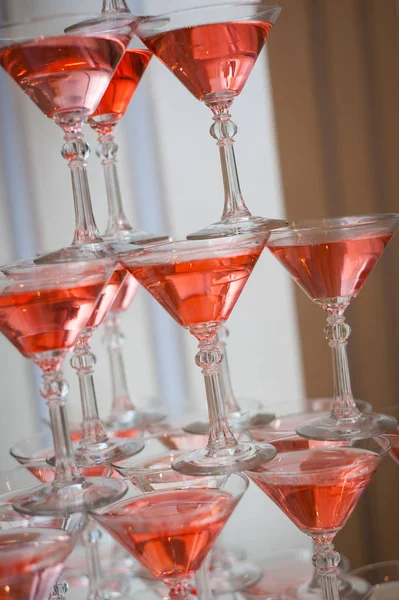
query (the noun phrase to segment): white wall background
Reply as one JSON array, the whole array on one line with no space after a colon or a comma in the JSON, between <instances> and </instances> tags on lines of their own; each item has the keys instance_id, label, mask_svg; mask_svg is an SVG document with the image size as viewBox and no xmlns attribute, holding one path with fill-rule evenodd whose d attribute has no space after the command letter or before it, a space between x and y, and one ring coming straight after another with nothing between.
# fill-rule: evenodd
<instances>
[{"instance_id":1,"label":"white wall background","mask_svg":"<svg viewBox=\"0 0 399 600\"><path fill-rule=\"evenodd\" d=\"M223 194L217 147L208 132L211 121L210 111L194 99L157 60L153 59L124 120L117 128L121 185L126 210L134 224L142 228L167 232L177 239L217 219L222 212ZM0 263L23 257L29 245L29 252L49 250L71 242L74 224L69 170L60 154L63 133L38 110L5 74L0 73L0 133L2 140L0 171ZM280 414L299 410L302 406L303 388L298 336L291 285L286 275L266 251L259 262L230 319L229 358L234 386L238 396L262 399L267 408ZM202 376L194 363L195 343L141 289L130 310L122 319L126 338L126 360L130 387L138 395L155 399L141 402L163 405L172 417L205 405ZM283 218L284 212L266 56L265 51L255 67L244 91L233 105L232 114L239 127L236 150L244 196L252 213ZM7 451L12 443L38 429L41 408L33 369L4 338L0 337L1 388L0 463L3 469L13 465ZM227 539L245 546L255 555L260 556L268 551L307 544L302 535L260 491L250 489L226 530ZM93 205L100 230L105 228L107 212L101 168L94 154L95 136L88 129L87 138L93 149L89 169ZM101 414L105 414L110 406L110 380L100 330L92 343L98 358L96 380ZM8 2L15 19L35 10L42 14L50 4L44 0ZM74 371L66 363L65 372L71 387L69 401L72 418L80 418L78 389ZM188 5L182 0L162 2L163 9ZM98 10L99 0L85 0L85 10ZM81 10L80 0L68 0L68 11ZM19 203L16 217L12 210L16 197ZM22 143L13 150L11 142L19 139ZM16 185L26 182L25 195ZM139 7L144 13L147 9L144 2Z\"/></svg>"}]
</instances>

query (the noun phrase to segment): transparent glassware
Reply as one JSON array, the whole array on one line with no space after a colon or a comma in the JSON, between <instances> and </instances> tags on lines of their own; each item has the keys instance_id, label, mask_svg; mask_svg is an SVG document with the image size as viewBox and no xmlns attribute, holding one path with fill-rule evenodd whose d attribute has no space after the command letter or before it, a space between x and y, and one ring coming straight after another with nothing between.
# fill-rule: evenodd
<instances>
[{"instance_id":1,"label":"transparent glassware","mask_svg":"<svg viewBox=\"0 0 399 600\"><path fill-rule=\"evenodd\" d=\"M41 432L32 435L18 442L11 447L10 454L33 475L41 482L50 483L54 478L54 469L48 461L54 456L54 449L50 447L47 432ZM115 593L115 585L108 589L103 576L104 571L100 562L99 545L102 534L94 522L90 518L80 539L85 549L86 561L86 570L88 578L87 595L87 600L109 600L123 595ZM115 472L109 463L81 469L83 476L92 476L111 477ZM72 576L72 580L76 579L76 574L68 574ZM55 600L60 600L58 594ZM61 581L60 592L63 588ZM27 484L26 488L31 487Z\"/></svg>"},{"instance_id":2,"label":"transparent glassware","mask_svg":"<svg viewBox=\"0 0 399 600\"><path fill-rule=\"evenodd\" d=\"M321 417L303 425L298 430L299 434L307 438L333 440L346 439L356 436L376 435L388 430L393 424L392 419L377 413L361 413L356 406L352 393L346 347L351 330L345 319L345 310L357 295L399 226L399 214L379 214L297 222L272 233L268 241L268 248L276 259L281 263L307 295L327 313L327 323L324 332L332 352L334 387L334 403L329 417Z\"/></svg>"},{"instance_id":3,"label":"transparent glassware","mask_svg":"<svg viewBox=\"0 0 399 600\"><path fill-rule=\"evenodd\" d=\"M234 3L188 9L141 19L136 32L138 36L149 49L177 78L196 99L204 103L212 112L214 123L209 130L219 149L225 196L223 213L219 221L186 237L190 239L202 239L227 236L280 226L286 222L251 215L242 197L233 145L237 127L231 119L230 110L233 101L241 92L254 65L281 10L280 4L264 4L260 2Z\"/></svg>"},{"instance_id":4,"label":"transparent glassware","mask_svg":"<svg viewBox=\"0 0 399 600\"><path fill-rule=\"evenodd\" d=\"M370 596L370 600L395 600L398 598L399 590L399 560L392 560L390 561L384 561L364 566L356 569L351 572L352 575L366 580L373 588L372 595Z\"/></svg>"},{"instance_id":5,"label":"transparent glassware","mask_svg":"<svg viewBox=\"0 0 399 600\"><path fill-rule=\"evenodd\" d=\"M311 537L315 544L313 563L321 579L323 600L339 600L340 596L337 579L340 556L334 549L333 540L338 531L343 527L372 478L382 459L388 452L391 446L389 440L382 436L360 440L341 441L339 446L326 445L296 436L278 439L274 443L278 451L277 457L267 464L247 472L250 478L291 520L301 531ZM351 588L345 591L344 597L349 599L366 599L370 593L370 588L366 581L356 578L351 578ZM296 589L293 597L299 597ZM288 591L285 596L290 597Z\"/></svg>"},{"instance_id":6,"label":"transparent glassware","mask_svg":"<svg viewBox=\"0 0 399 600\"><path fill-rule=\"evenodd\" d=\"M310 401L311 411L325 411L330 412L333 406L333 398L311 398ZM354 401L358 410L363 413L371 413L373 409L372 405L368 402L358 399L354 399Z\"/></svg>"},{"instance_id":7,"label":"transparent glassware","mask_svg":"<svg viewBox=\"0 0 399 600\"><path fill-rule=\"evenodd\" d=\"M0 22L0 64L45 115L62 128L65 142L60 153L67 161L71 172L76 228L71 246L37 258L35 262L52 262L102 257L108 253L99 234L93 214L86 168L89 148L83 137L83 127L88 117L96 109L131 38L135 27L135 16L113 12L104 14L85 14L55 15L18 22Z\"/></svg>"},{"instance_id":8,"label":"transparent glassware","mask_svg":"<svg viewBox=\"0 0 399 600\"><path fill-rule=\"evenodd\" d=\"M205 591L210 588L212 594L237 593L258 581L262 573L258 566L246 558L246 553L241 549L226 548L222 541L213 548L208 557L206 566L208 570L208 581L204 582L202 574L202 585ZM183 429L166 421L150 425L148 429L149 434L142 439L147 449L154 439L158 441L167 449L171 451L169 455L171 463L176 454L174 450L183 451L202 449L207 442L208 435L189 434ZM131 459L118 464L127 468L132 465L136 469L140 464L140 459ZM250 435L240 432L237 436L238 441L251 441Z\"/></svg>"},{"instance_id":9,"label":"transparent glassware","mask_svg":"<svg viewBox=\"0 0 399 600\"><path fill-rule=\"evenodd\" d=\"M124 283L126 279L131 277L125 270L118 266L105 288L104 292L86 326L76 342L70 364L75 369L78 376L83 415L81 436L74 454L79 465L87 467L106 463L135 455L143 449L143 444L138 441L129 440L125 438L109 437L100 419L98 408L94 378L94 370L96 362L96 358L91 349L90 342L92 335L102 323Z\"/></svg>"},{"instance_id":10,"label":"transparent glassware","mask_svg":"<svg viewBox=\"0 0 399 600\"><path fill-rule=\"evenodd\" d=\"M209 439L206 447L178 458L174 463L174 468L188 475L226 474L239 471L272 458L275 450L268 445L255 444L251 442L237 442L230 428L226 417L220 368L223 356L215 335L228 318L264 247L267 235L249 234L216 239L175 242L149 248L123 261L124 266L182 327L188 330L199 342L195 360L204 375L210 425Z\"/></svg>"},{"instance_id":11,"label":"transparent glassware","mask_svg":"<svg viewBox=\"0 0 399 600\"><path fill-rule=\"evenodd\" d=\"M261 411L262 407L261 402L244 400L244 407L240 406L239 402L236 398L233 389L226 349L229 332L226 327L221 327L217 334L217 340L223 354L223 360L220 365L220 369L222 381L224 396L226 415L229 424L234 432L248 430L252 427L267 425L275 418L274 414L267 412ZM193 434L209 434L209 421L196 421L184 426L184 430Z\"/></svg>"},{"instance_id":12,"label":"transparent glassware","mask_svg":"<svg viewBox=\"0 0 399 600\"><path fill-rule=\"evenodd\" d=\"M7 267L1 267L0 286L0 330L26 358L30 359L41 369L43 381L40 391L49 408L55 458L55 480L13 500L14 507L26 514L68 514L72 512L85 512L89 507L100 506L124 495L126 487L121 480L99 477L85 478L80 471L74 457L66 411L68 386L61 369L64 358L73 347L93 312L114 269L113 263L105 259L78 263L70 262L63 265L40 266L30 263ZM15 275L15 280L5 277L4 272Z\"/></svg>"},{"instance_id":13,"label":"transparent glassware","mask_svg":"<svg viewBox=\"0 0 399 600\"><path fill-rule=\"evenodd\" d=\"M190 598L189 579L196 573L196 584L200 598L210 597L205 595L209 587L205 565L206 558L227 521L248 486L248 481L246 476L233 474L228 477L190 477L174 471L171 466L174 453L168 453L147 459L135 464L133 458L115 464L115 469L132 483L131 499L123 503L119 503L95 517L155 578L163 580L169 587L170 598ZM145 508L134 514L133 520L128 518L141 496L151 510L149 515ZM128 525L127 518L137 524L137 531L145 533L136 537L132 527ZM165 547L165 552L153 553L153 544L159 547Z\"/></svg>"},{"instance_id":14,"label":"transparent glassware","mask_svg":"<svg viewBox=\"0 0 399 600\"><path fill-rule=\"evenodd\" d=\"M388 432L384 434L389 440L391 444L391 448L389 454L392 459L399 465L399 406L395 405L385 407L381 410L388 416L392 417L396 421L394 425L390 428Z\"/></svg>"},{"instance_id":15,"label":"transparent glassware","mask_svg":"<svg viewBox=\"0 0 399 600\"><path fill-rule=\"evenodd\" d=\"M109 242L138 243L142 245L165 241L169 241L169 237L136 230L129 222L123 208L117 164L118 145L115 140L114 129L123 117L152 56L136 37L124 54L96 110L87 122L97 134L99 143L96 152L103 167L108 205L108 225L102 237ZM147 424L165 418L163 413L152 411L141 411L136 408L129 393L122 351L124 337L120 327L120 318L124 311L128 309L136 293L138 285L133 277L127 277L124 282L105 320L105 332L104 339L109 355L112 382L113 398L110 414L104 421L107 428L127 435L129 431L144 429Z\"/></svg>"},{"instance_id":16,"label":"transparent glassware","mask_svg":"<svg viewBox=\"0 0 399 600\"><path fill-rule=\"evenodd\" d=\"M62 575L63 564L75 545L86 524L85 515L77 513L68 517L43 517L22 515L14 510L11 502L16 493L30 489L35 483L34 474L39 470L43 473L45 469L54 474L50 465L43 465L40 461L26 464L7 471L0 471L0 545L3 551L0 581L0 588L9 597L34 597L40 600L56 600L64 598L68 590L68 586ZM5 546L9 544L11 557L4 556ZM10 563L7 558L15 558L15 562ZM36 545L38 551L33 550ZM24 540L27 544L24 548Z\"/></svg>"}]
</instances>

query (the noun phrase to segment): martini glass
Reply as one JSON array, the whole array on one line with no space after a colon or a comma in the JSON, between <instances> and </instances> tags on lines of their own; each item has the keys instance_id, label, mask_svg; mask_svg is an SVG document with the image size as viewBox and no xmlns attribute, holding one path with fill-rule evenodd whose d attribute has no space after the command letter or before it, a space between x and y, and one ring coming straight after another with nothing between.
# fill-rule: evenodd
<instances>
[{"instance_id":1,"label":"martini glass","mask_svg":"<svg viewBox=\"0 0 399 600\"><path fill-rule=\"evenodd\" d=\"M163 481L170 484L187 480L187 476L183 476L172 469L173 460L182 454L182 450L196 449L197 438L202 436L188 435L184 432L171 429L168 436L162 434L155 437L169 448L168 440L174 440L172 446L179 446L179 450L173 448L167 453L156 455L149 458L141 459L131 458L112 464L122 477L141 488L143 492L149 491L149 484L152 490L158 489L159 483ZM260 569L244 560L245 556L243 552L232 553L224 548L215 546L210 552L206 562L197 574L195 580L196 588L207 590L214 594L235 593L243 590L257 581L261 574Z\"/></svg>"},{"instance_id":2,"label":"martini glass","mask_svg":"<svg viewBox=\"0 0 399 600\"><path fill-rule=\"evenodd\" d=\"M123 117L148 65L152 54L143 46L127 49L114 74L103 97L88 122L98 135L97 156L101 159L105 180L108 204L108 224L102 238L110 242L123 242L145 244L150 244L169 240L168 236L157 235L134 229L130 224L123 209L117 166L117 156L118 146L115 141L114 130ZM136 432L151 422L159 420L165 416L161 413L138 411L135 407L129 394L122 351L124 339L119 323L121 315L130 305L137 291L138 284L133 277L126 277L105 321L106 332L104 338L109 356L112 380L113 400L110 414L104 422L107 428L127 434Z\"/></svg>"},{"instance_id":3,"label":"martini glass","mask_svg":"<svg viewBox=\"0 0 399 600\"><path fill-rule=\"evenodd\" d=\"M64 597L68 589L68 585L61 578L61 569L63 563L75 545L79 536L85 525L86 520L82 514L75 514L67 518L59 517L37 517L22 515L14 510L12 506L12 500L18 492L31 488L35 481L31 474L37 469L42 470L42 464L32 463L27 463L26 467L18 467L8 471L0 471L0 537L2 541L0 545L5 544L8 538L11 547L18 549L18 544L21 544L21 559L15 566L15 572L12 565L8 564L9 572L6 571L7 561L2 562L0 580L0 598L37 598L38 600L50 598L56 599ZM26 549L24 545L25 539L31 548ZM32 550L35 543L37 544L37 553ZM26 570L22 564L26 558ZM10 538L5 537L7 533L11 534ZM52 471L48 464L47 470ZM35 569L36 563L39 568Z\"/></svg>"},{"instance_id":4,"label":"martini glass","mask_svg":"<svg viewBox=\"0 0 399 600\"><path fill-rule=\"evenodd\" d=\"M41 481L51 481L54 477L54 469L42 460L27 462L23 467L19 467L6 471L0 471L0 531L18 528L25 529L30 527L49 528L53 530L69 530L71 533L75 528L78 534L80 529L82 531L86 521L83 515L76 514L71 517L66 518L54 517L39 517L22 515L14 510L11 502L16 493L31 488L34 481L32 474ZM54 581L52 591L49 597L54 600L62 600L65 596L68 590L68 583L62 578L62 574L58 572ZM47 577L50 578L50 572L45 577L47 587ZM40 583L38 589L38 595L41 595L40 591ZM0 589L0 597L2 597L3 590Z\"/></svg>"},{"instance_id":5,"label":"martini glass","mask_svg":"<svg viewBox=\"0 0 399 600\"><path fill-rule=\"evenodd\" d=\"M135 455L143 449L143 443L129 441L115 437L109 438L99 416L94 379L94 369L96 361L95 355L91 352L90 341L92 336L96 330L102 323L125 281L130 275L123 269L117 267L107 284L85 328L78 338L71 360L71 366L76 370L79 381L83 417L81 438L75 452L75 456L79 465L87 467L104 464L130 456Z\"/></svg>"},{"instance_id":6,"label":"martini glass","mask_svg":"<svg viewBox=\"0 0 399 600\"><path fill-rule=\"evenodd\" d=\"M390 449L389 439L379 436L363 440L352 441L340 446L312 446L312 440L295 437L276 440L274 444L279 452L273 461L247 473L250 478L294 523L301 531L311 537L315 543L315 552L312 563L320 575L324 600L339 600L337 580L337 569L340 558L339 553L335 551L332 541L339 530L344 526L383 458ZM351 578L352 590L345 592L345 598L366 598L369 593L369 586L362 580L355 581Z\"/></svg>"},{"instance_id":7,"label":"martini glass","mask_svg":"<svg viewBox=\"0 0 399 600\"><path fill-rule=\"evenodd\" d=\"M31 359L42 371L43 382L40 391L49 406L55 456L55 480L15 499L14 504L15 508L26 514L68 514L72 512L84 512L90 507L103 505L124 495L126 487L120 480L99 477L83 478L74 459L66 412L66 397L69 389L61 370L63 359L72 347L91 316L114 267L109 261L96 260L78 263L69 262L62 265L40 266L29 263L15 268L18 273L17 280L12 280L3 275L0 280L0 330L26 358ZM2 267L3 272L14 271L12 267Z\"/></svg>"},{"instance_id":8,"label":"martini glass","mask_svg":"<svg viewBox=\"0 0 399 600\"><path fill-rule=\"evenodd\" d=\"M229 236L275 226L281 226L283 222L252 216L245 203L241 193L233 145L237 128L231 119L229 110L233 101L241 92L256 61L281 10L281 6L277 4L263 4L259 1L239 4L223 4L183 10L141 19L137 31L138 36L155 56L161 60L194 97L204 103L212 112L214 122L210 131L219 148L225 196L223 214L219 221L195 233L189 235L187 239L200 239Z\"/></svg>"},{"instance_id":9,"label":"martini glass","mask_svg":"<svg viewBox=\"0 0 399 600\"><path fill-rule=\"evenodd\" d=\"M54 262L58 260L83 259L106 254L93 215L86 168L89 148L83 137L82 128L89 115L95 111L130 40L135 26L135 18L128 14L86 14L56 15L12 23L0 23L0 64L44 114L63 129L65 142L61 154L68 162L71 172L76 225L72 246L38 258L37 262Z\"/></svg>"},{"instance_id":10,"label":"martini glass","mask_svg":"<svg viewBox=\"0 0 399 600\"><path fill-rule=\"evenodd\" d=\"M393 424L392 419L383 415L372 413L361 413L356 407L351 388L346 347L351 328L345 321L344 313L349 304L358 294L361 288L399 226L399 214L380 214L298 222L271 234L268 244L269 250L286 269L307 295L327 313L327 324L324 331L332 352L334 383L334 401L330 416L316 419L298 428L297 432L307 438L333 440L346 439L356 436L371 436L388 430Z\"/></svg>"},{"instance_id":11,"label":"martini glass","mask_svg":"<svg viewBox=\"0 0 399 600\"><path fill-rule=\"evenodd\" d=\"M105 583L100 560L99 543L103 534L90 519L82 537L82 543L84 547L86 556L86 565L88 580L87 600L109 600L123 595L114 591L120 582L114 579ZM14 444L10 451L12 456L41 482L46 483L53 481L54 477L54 470L48 461L54 454L54 449L48 446L48 433L37 433ZM93 476L110 477L114 475L114 471L109 463L104 465L98 465L80 469L85 477ZM21 487L11 487L7 476L6 484L10 490L21 489L24 479L20 476L16 482ZM0 475L0 493L4 493L1 487L1 472ZM63 587L61 582L60 587L62 592ZM72 572L72 580L75 576ZM18 471L23 472L24 468Z\"/></svg>"},{"instance_id":12,"label":"martini glass","mask_svg":"<svg viewBox=\"0 0 399 600\"><path fill-rule=\"evenodd\" d=\"M127 501L115 504L101 513L94 514L95 518L155 577L162 580L168 585L170 591L169 598L189 598L188 581L201 568L209 552L248 485L248 479L242 475L236 475L216 477L190 477L173 471L170 465L171 459L170 455L163 455L158 458L151 458L132 474L130 470L115 466L120 473L124 472L133 483Z\"/></svg>"},{"instance_id":13,"label":"martini glass","mask_svg":"<svg viewBox=\"0 0 399 600\"><path fill-rule=\"evenodd\" d=\"M226 416L230 426L234 432L248 430L253 427L266 425L275 419L275 415L267 412L260 412L261 404L258 402L245 401L245 408L240 407L233 390L226 350L227 340L229 333L227 327L221 327L218 332L217 339L223 355L223 360L220 366L221 375L223 386ZM209 421L196 421L184 426L184 430L193 434L209 434Z\"/></svg>"},{"instance_id":14,"label":"martini glass","mask_svg":"<svg viewBox=\"0 0 399 600\"><path fill-rule=\"evenodd\" d=\"M250 275L264 247L267 235L248 234L216 239L176 242L146 249L123 262L131 273L182 327L188 330L199 342L196 363L201 369L204 376L210 423L209 441L206 447L175 459L173 467L188 475L228 474L271 459L275 453L271 446L242 442L237 442L229 426L225 412L220 366L223 356L216 337L218 331L228 318Z\"/></svg>"}]
</instances>

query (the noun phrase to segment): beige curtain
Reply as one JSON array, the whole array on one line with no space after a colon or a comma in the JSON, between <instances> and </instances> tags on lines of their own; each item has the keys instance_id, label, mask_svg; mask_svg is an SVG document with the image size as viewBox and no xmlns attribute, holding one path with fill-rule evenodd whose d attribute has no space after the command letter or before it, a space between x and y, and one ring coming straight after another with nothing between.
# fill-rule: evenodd
<instances>
[{"instance_id":1,"label":"beige curtain","mask_svg":"<svg viewBox=\"0 0 399 600\"><path fill-rule=\"evenodd\" d=\"M292 219L399 211L399 20L395 0L284 0L284 9L268 43L277 132L285 197L288 217ZM375 269L359 296L347 312L347 320L353 329L348 348L354 396L370 401L376 410L399 402L399 233ZM349 557L353 567L381 560L399 558L399 467L388 458L343 531L337 538L337 548ZM324 315L295 285L307 392L308 397L332 395L332 376L329 349L323 335Z\"/></svg>"}]
</instances>

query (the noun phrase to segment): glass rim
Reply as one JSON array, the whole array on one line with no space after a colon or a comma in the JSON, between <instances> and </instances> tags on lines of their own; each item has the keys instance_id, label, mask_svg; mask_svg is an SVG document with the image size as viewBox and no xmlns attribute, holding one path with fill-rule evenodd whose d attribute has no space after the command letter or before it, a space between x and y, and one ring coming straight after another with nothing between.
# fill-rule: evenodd
<instances>
[{"instance_id":1,"label":"glass rim","mask_svg":"<svg viewBox=\"0 0 399 600\"><path fill-rule=\"evenodd\" d=\"M157 264L183 262L187 255L198 253L198 259L195 255L191 260L193 261L202 259L204 255L211 257L214 252L215 258L219 253L225 256L233 256L241 254L245 255L249 252L251 248L262 242L264 248L270 231L264 232L241 234L233 236L192 240L185 239L176 241L162 243L145 248L125 256L121 256L121 263L130 266L136 266L135 261L137 257L137 267L147 263Z\"/></svg>"},{"instance_id":2,"label":"glass rim","mask_svg":"<svg viewBox=\"0 0 399 600\"><path fill-rule=\"evenodd\" d=\"M177 16L181 14L186 14L192 12L198 12L202 10L205 12L223 8L232 7L242 8L245 7L253 7L258 6L262 8L257 14L262 15L273 10L279 10L279 14L283 8L282 4L278 2L264 3L261 1L252 1L250 2L222 2L218 4L190 7L162 13L138 18L139 28L141 24L145 24L153 22L157 20L165 19L171 16ZM232 19L231 22L246 21L245 17L240 19ZM208 24L206 23L196 25L198 26ZM250 15L255 17L257 15Z\"/></svg>"},{"instance_id":3,"label":"glass rim","mask_svg":"<svg viewBox=\"0 0 399 600\"><path fill-rule=\"evenodd\" d=\"M268 469L268 466L280 455L304 452L327 452L332 450L341 452L349 448L363 450L354 446L332 446L324 446L294 450L296 449L292 449L285 452L281 452L277 451L275 458L268 462L264 463L265 467L261 472L254 469L246 471L251 475L261 475L266 474L277 479L283 479L294 476L296 479L300 480L308 476L312 476L318 470L311 470L300 472L284 471L286 472L277 473ZM370 449L376 456L380 460L386 456L392 447L392 443L386 436L381 434L367 438L355 438L353 442L365 442L379 439L384 440L385 446L380 452ZM292 440L313 441L307 440L298 435L289 435L274 440L275 443L279 442ZM323 475L327 473L340 471L346 469L345 465L340 467L335 466L326 468L322 470ZM273 440L267 442L273 445ZM330 443L339 443L339 440ZM319 440L313 440L317 442Z\"/></svg>"},{"instance_id":4,"label":"glass rim","mask_svg":"<svg viewBox=\"0 0 399 600\"><path fill-rule=\"evenodd\" d=\"M383 224L383 223L399 221L399 213L378 213L374 214L353 215L349 216L314 219L306 219L295 221L291 221L288 226L274 229L270 231L270 235L269 239L284 235L310 231L316 231L325 230L332 231L346 229L353 229L365 227L375 224ZM360 222L359 219L369 219ZM349 222L345 222L338 222L346 220Z\"/></svg>"},{"instance_id":5,"label":"glass rim","mask_svg":"<svg viewBox=\"0 0 399 600\"><path fill-rule=\"evenodd\" d=\"M181 450L172 450L160 453L159 453L137 462L135 465L129 466L124 466L120 464L111 462L111 466L116 470L123 471L128 477L132 474L157 475L166 471L172 471L171 462L164 465L160 465L155 468L151 468L151 466L147 463L151 461L156 461L169 458L173 459L175 457L184 454L185 452ZM130 457L118 462L127 462L136 458L134 457ZM155 435L148 439L159 437Z\"/></svg>"},{"instance_id":6,"label":"glass rim","mask_svg":"<svg viewBox=\"0 0 399 600\"><path fill-rule=\"evenodd\" d=\"M236 472L225 475L201 475L183 476L186 478L176 482L176 486L167 488L163 490L159 489L148 491L142 491L140 488L129 481L129 485L135 490L139 492L133 499L151 495L168 492L173 492L176 488L180 489L189 490L192 485L187 485L188 482L198 489L206 490L225 489L224 487L217 488L197 485L206 480L213 481L219 479L223 480L223 485L232 480L241 481L240 489L229 492L229 501L234 500L241 497L249 487L250 480L246 474L242 472ZM89 510L88 514L101 517L106 512L119 504L133 500L125 496L110 505L97 509ZM123 518L125 515L112 515L112 518ZM175 472L171 467L168 470ZM146 474L150 471L146 468ZM168 486L170 482L166 482ZM180 482L182 485L178 486Z\"/></svg>"},{"instance_id":7,"label":"glass rim","mask_svg":"<svg viewBox=\"0 0 399 600\"><path fill-rule=\"evenodd\" d=\"M94 11L92 12L81 12L61 13L49 15L36 16L24 19L5 21L0 21L0 41L11 40L19 41L33 39L32 37L18 36L19 37L4 36L4 32L16 27L21 27L35 24L55 22L57 20L78 18L81 19L97 19L98 21L119 22L124 24L138 22L139 18L131 13L103 13ZM112 27L103 31L93 32L99 35L109 32L115 31L118 27ZM57 37L57 33L52 36L44 36L47 37Z\"/></svg>"}]
</instances>

